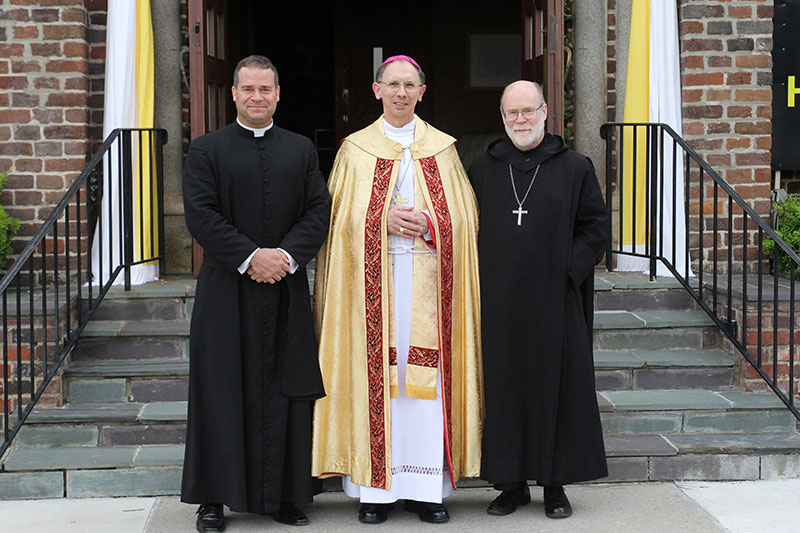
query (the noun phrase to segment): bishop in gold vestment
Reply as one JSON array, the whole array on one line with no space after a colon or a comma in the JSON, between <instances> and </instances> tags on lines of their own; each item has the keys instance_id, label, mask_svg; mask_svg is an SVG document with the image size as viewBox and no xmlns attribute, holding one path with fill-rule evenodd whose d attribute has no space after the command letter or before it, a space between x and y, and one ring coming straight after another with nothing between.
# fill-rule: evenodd
<instances>
[{"instance_id":1,"label":"bishop in gold vestment","mask_svg":"<svg viewBox=\"0 0 800 533\"><path fill-rule=\"evenodd\" d=\"M445 475L447 494L461 476L479 476L482 414L482 386L479 333L480 319L477 253L477 215L475 198L456 152L454 139L413 116L405 128L413 142L406 145L392 140L386 135L402 135L403 127L393 128L385 117L343 140L328 184L333 200L329 237L316 259L315 320L320 346L320 363L327 395L315 405L312 468L313 476L345 475L359 487L391 490L393 476L426 466L393 463L392 408L398 397L426 402L441 419L438 439L442 446L438 470ZM426 214L430 231L426 238L400 239L409 245L399 250L397 235L388 234L389 209L407 200L398 195L402 189L411 192L413 208ZM395 315L395 254L408 252L411 297L410 336L395 328L405 320ZM366 499L362 490L361 501L393 502L398 495ZM420 434L419 446L426 446L426 439L438 437ZM415 432L414 423L406 431Z\"/></svg>"}]
</instances>

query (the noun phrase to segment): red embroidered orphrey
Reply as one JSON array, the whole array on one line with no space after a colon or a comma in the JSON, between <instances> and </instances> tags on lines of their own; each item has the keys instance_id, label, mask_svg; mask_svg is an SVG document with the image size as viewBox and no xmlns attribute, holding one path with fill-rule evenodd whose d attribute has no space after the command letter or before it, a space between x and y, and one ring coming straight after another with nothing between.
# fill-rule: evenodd
<instances>
[{"instance_id":1,"label":"red embroidered orphrey","mask_svg":"<svg viewBox=\"0 0 800 533\"><path fill-rule=\"evenodd\" d=\"M382 219L390 182L393 161L379 158L375 167L372 190L367 212L365 230L365 286L366 352L368 379L370 420L371 486L386 489L386 466L385 446L386 434L384 422L384 375L382 346L383 342L382 289Z\"/></svg>"},{"instance_id":2,"label":"red embroidered orphrey","mask_svg":"<svg viewBox=\"0 0 800 533\"><path fill-rule=\"evenodd\" d=\"M438 351L433 349L429 349L412 346L409 348L408 359L408 364L422 367L435 368L438 366Z\"/></svg>"},{"instance_id":3,"label":"red embroidered orphrey","mask_svg":"<svg viewBox=\"0 0 800 533\"><path fill-rule=\"evenodd\" d=\"M421 166L438 224L439 234L438 251L441 285L439 304L440 327L439 336L442 376L442 388L444 405L445 431L445 441L451 481L455 489L455 483L452 464L452 452L451 448L452 436L452 397L451 393L452 381L452 327L453 273L454 269L453 256L453 228L441 177L435 158L431 157L420 159Z\"/></svg>"}]
</instances>

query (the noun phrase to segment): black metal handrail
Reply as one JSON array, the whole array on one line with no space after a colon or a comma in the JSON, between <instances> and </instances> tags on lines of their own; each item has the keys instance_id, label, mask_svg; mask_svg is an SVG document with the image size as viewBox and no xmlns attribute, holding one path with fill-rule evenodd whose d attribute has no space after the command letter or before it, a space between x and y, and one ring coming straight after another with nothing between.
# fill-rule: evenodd
<instances>
[{"instance_id":1,"label":"black metal handrail","mask_svg":"<svg viewBox=\"0 0 800 533\"><path fill-rule=\"evenodd\" d=\"M164 266L163 173L163 146L167 141L166 131L160 128L114 129L69 189L19 255L0 281L0 299L2 303L2 416L3 442L0 446L0 459L4 454L76 343L79 336L119 274L124 271L126 289L130 289L132 265L157 262L160 275ZM89 229L98 211L101 219L111 223L98 223L94 232ZM91 246L93 241L102 251L92 260Z\"/></svg>"},{"instance_id":2,"label":"black metal handrail","mask_svg":"<svg viewBox=\"0 0 800 533\"><path fill-rule=\"evenodd\" d=\"M615 200L620 207L617 225L619 237L606 254L606 268L612 270L612 254L648 258L650 279L655 279L658 262L662 263L711 318L725 336L794 415L800 419L796 398L798 384L795 372L795 307L798 303L795 288L800 258L734 189L727 183L669 125L653 123L608 123L602 125L600 133L606 144L606 201L611 212ZM643 193L645 214L644 241L636 248L636 196ZM771 342L764 326L765 305L772 303ZM679 224L686 229L683 243L686 253L681 254L675 229ZM766 257L763 250L765 238L775 242L773 258ZM781 257L788 258L787 280L780 277ZM684 203L684 220L677 219L677 200ZM627 187L630 216L622 208ZM781 336L788 340L788 353L779 346ZM684 180L683 190L676 189L680 171ZM641 172L640 151L645 159L643 177ZM765 297L765 288L772 291L772 298ZM665 211L671 212L672 219L665 219ZM630 243L623 243L623 235L629 236ZM739 300L737 309L734 304L734 292ZM696 283L690 280L692 270L696 276ZM673 200L665 206L665 196ZM626 158L626 149L634 152ZM677 255L684 255L682 265ZM609 220L609 233L614 229ZM644 140L643 150L638 144Z\"/></svg>"}]
</instances>

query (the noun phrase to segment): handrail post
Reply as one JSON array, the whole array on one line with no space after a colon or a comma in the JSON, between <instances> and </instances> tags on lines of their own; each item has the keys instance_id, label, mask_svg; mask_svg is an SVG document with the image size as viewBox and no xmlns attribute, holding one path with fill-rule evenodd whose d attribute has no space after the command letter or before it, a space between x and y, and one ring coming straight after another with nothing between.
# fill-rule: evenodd
<instances>
[{"instance_id":1,"label":"handrail post","mask_svg":"<svg viewBox=\"0 0 800 533\"><path fill-rule=\"evenodd\" d=\"M649 190L650 194L650 241L648 246L649 258L650 281L656 280L657 266L657 252L658 226L657 222L658 216L658 181L657 156L658 130L656 125L649 125L651 131L650 138L650 154L649 177L648 181L650 182Z\"/></svg>"},{"instance_id":2,"label":"handrail post","mask_svg":"<svg viewBox=\"0 0 800 533\"><path fill-rule=\"evenodd\" d=\"M605 168L605 174L606 194L605 201L608 212L608 219L607 226L609 242L605 255L606 268L608 272L612 271L612 260L611 256L612 246L612 238L613 218L611 214L612 196L612 148L611 139L613 136L613 131L611 127L603 125L600 130L601 137L605 140L606 155Z\"/></svg>"},{"instance_id":3,"label":"handrail post","mask_svg":"<svg viewBox=\"0 0 800 533\"><path fill-rule=\"evenodd\" d=\"M132 147L132 135L130 131L122 131L123 153L122 171L123 197L123 218L122 223L123 231L124 253L124 282L126 291L131 290L131 265L133 261L134 254L133 237L133 205Z\"/></svg>"}]
</instances>

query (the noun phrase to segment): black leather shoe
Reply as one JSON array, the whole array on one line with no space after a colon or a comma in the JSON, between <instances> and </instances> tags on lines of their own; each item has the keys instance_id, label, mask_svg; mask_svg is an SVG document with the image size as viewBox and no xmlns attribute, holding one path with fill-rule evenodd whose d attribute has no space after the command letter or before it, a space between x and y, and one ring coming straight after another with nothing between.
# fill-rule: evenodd
<instances>
[{"instance_id":1,"label":"black leather shoe","mask_svg":"<svg viewBox=\"0 0 800 533\"><path fill-rule=\"evenodd\" d=\"M500 495L494 500L490 504L487 509L488 514L500 516L511 514L516 510L518 506L524 506L531 502L529 487L526 485L517 489L502 491Z\"/></svg>"},{"instance_id":2,"label":"black leather shoe","mask_svg":"<svg viewBox=\"0 0 800 533\"><path fill-rule=\"evenodd\" d=\"M372 524L378 524L386 521L388 517L388 512L392 510L394 506L392 503L385 504L369 503L362 503L359 510L358 516L358 520L363 523Z\"/></svg>"},{"instance_id":3,"label":"black leather shoe","mask_svg":"<svg viewBox=\"0 0 800 533\"><path fill-rule=\"evenodd\" d=\"M276 521L287 525L298 526L308 525L309 521L306 515L296 507L293 503L287 502L282 502L280 506L279 511L275 513L271 513Z\"/></svg>"},{"instance_id":4,"label":"black leather shoe","mask_svg":"<svg viewBox=\"0 0 800 533\"><path fill-rule=\"evenodd\" d=\"M198 507L196 524L197 530L201 532L210 531L216 531L220 532L225 530L224 517L224 512L221 504L203 504Z\"/></svg>"},{"instance_id":5,"label":"black leather shoe","mask_svg":"<svg viewBox=\"0 0 800 533\"><path fill-rule=\"evenodd\" d=\"M449 522L449 513L444 505L437 503L421 502L413 500L405 500L404 507L406 511L417 513L421 521L434 524L441 523Z\"/></svg>"},{"instance_id":6,"label":"black leather shoe","mask_svg":"<svg viewBox=\"0 0 800 533\"><path fill-rule=\"evenodd\" d=\"M569 501L562 486L553 486L549 487L544 487L544 495L545 513L548 518L566 518L572 516L572 509Z\"/></svg>"}]
</instances>

